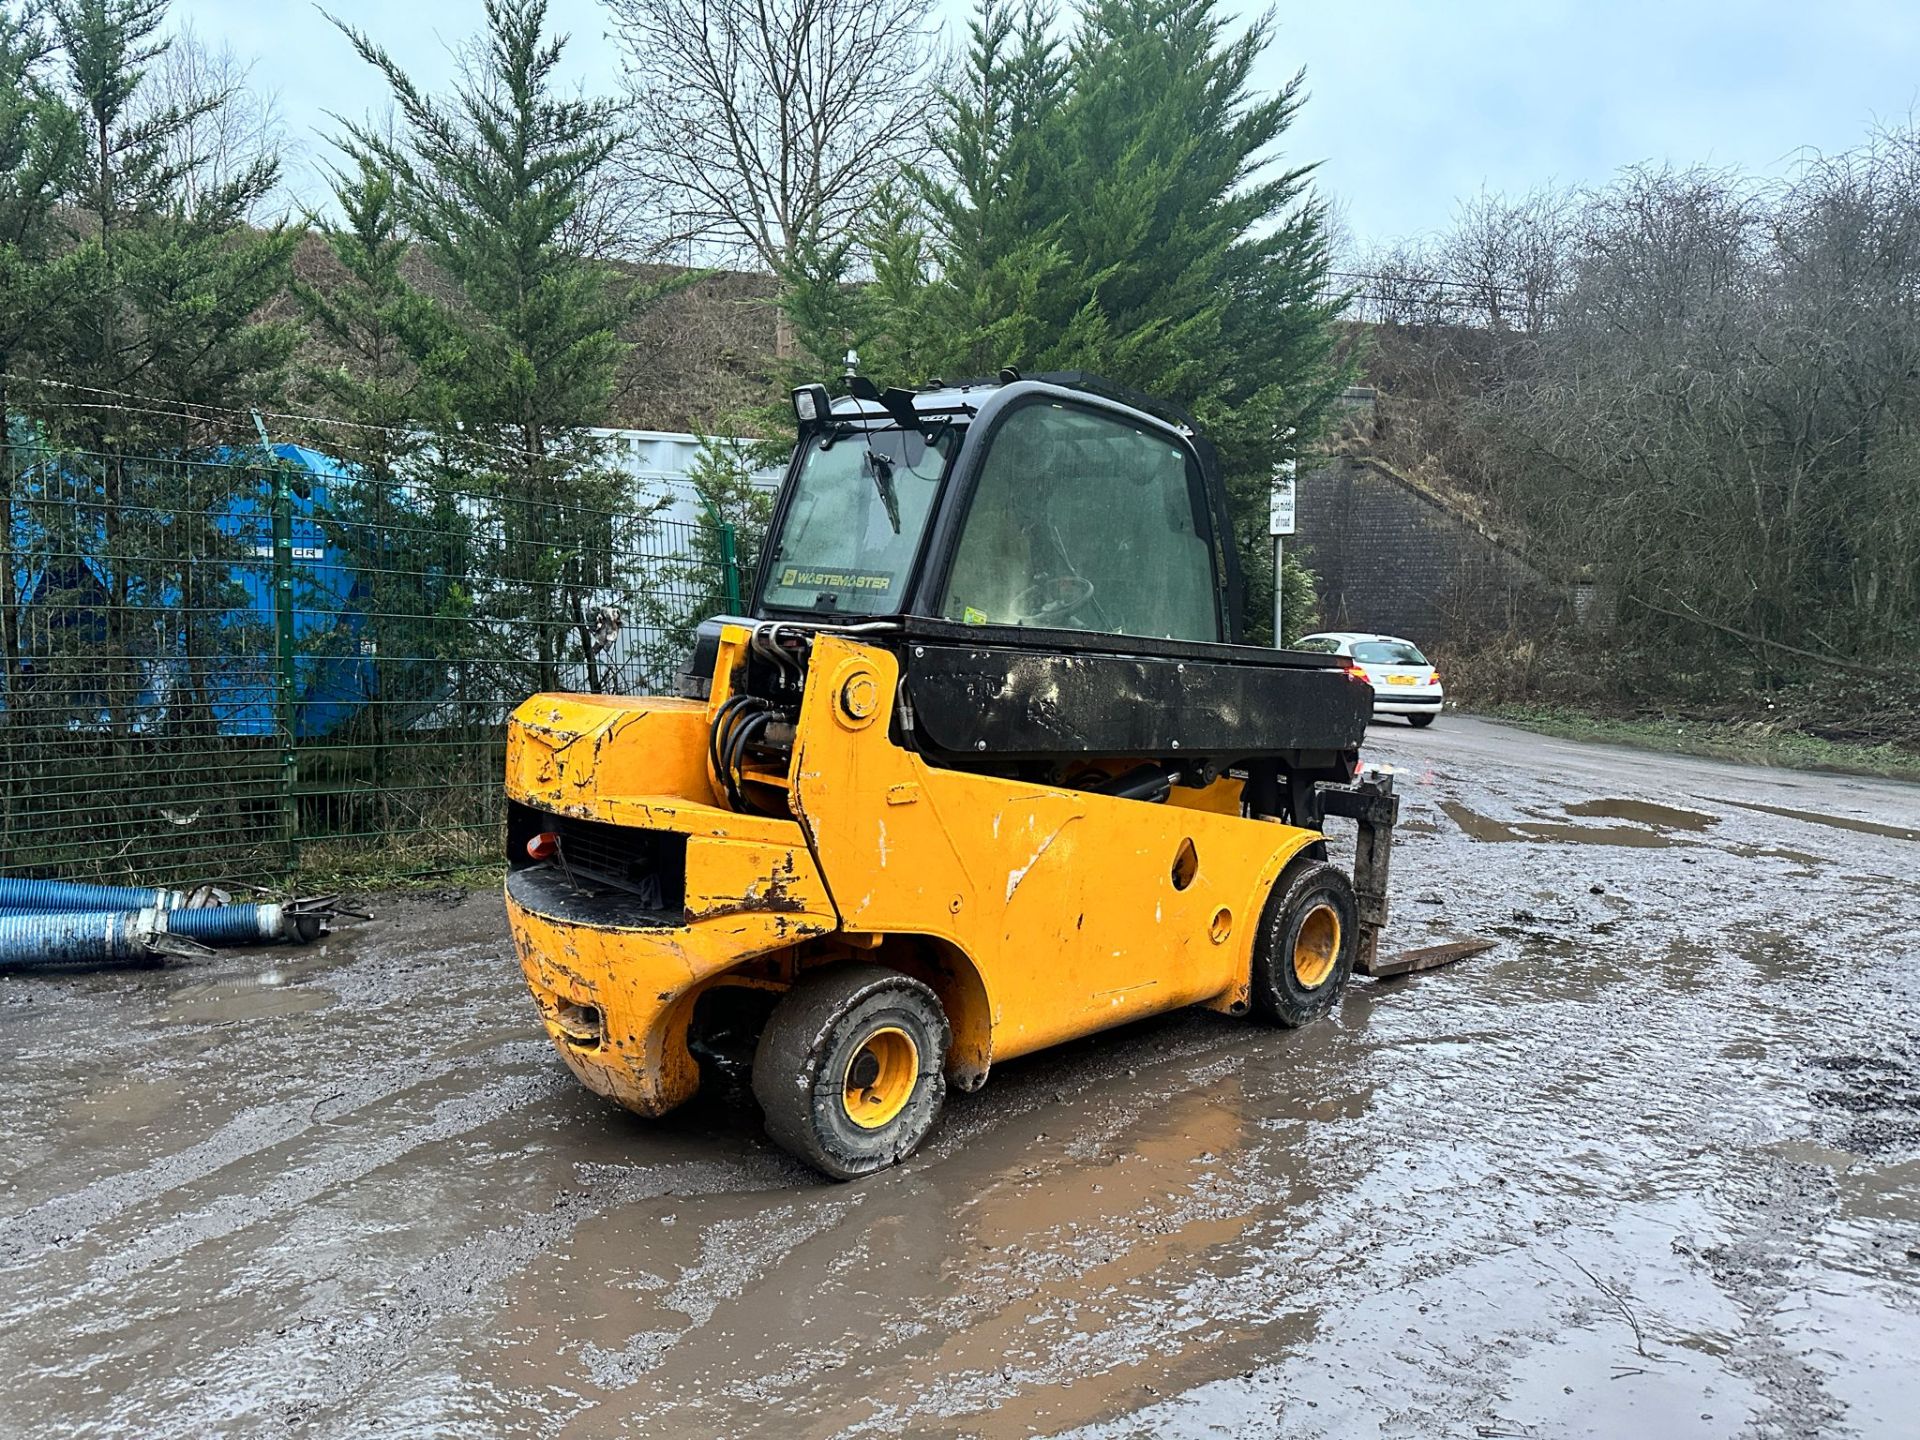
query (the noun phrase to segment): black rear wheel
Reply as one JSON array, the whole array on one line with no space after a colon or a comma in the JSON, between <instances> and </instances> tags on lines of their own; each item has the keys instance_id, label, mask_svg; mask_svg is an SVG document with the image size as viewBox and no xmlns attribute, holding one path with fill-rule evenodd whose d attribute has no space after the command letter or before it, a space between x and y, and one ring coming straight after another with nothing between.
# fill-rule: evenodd
<instances>
[{"instance_id":1,"label":"black rear wheel","mask_svg":"<svg viewBox=\"0 0 1920 1440\"><path fill-rule=\"evenodd\" d=\"M1252 990L1256 1011L1270 1021L1288 1027L1298 1027L1331 1011L1352 972L1357 934L1357 906L1351 880L1345 872L1326 862L1295 863L1280 879L1266 907L1254 953Z\"/></svg>"},{"instance_id":2,"label":"black rear wheel","mask_svg":"<svg viewBox=\"0 0 1920 1440\"><path fill-rule=\"evenodd\" d=\"M1408 719L1410 725L1415 728L1423 728L1431 725L1436 717L1436 713L1409 714Z\"/></svg>"},{"instance_id":3,"label":"black rear wheel","mask_svg":"<svg viewBox=\"0 0 1920 1440\"><path fill-rule=\"evenodd\" d=\"M842 963L805 974L777 1004L762 1033L753 1061L752 1086L765 1114L767 1132L778 1144L833 1179L847 1180L881 1169L913 1153L935 1123L945 1099L944 1069L951 1032L936 995L921 981L880 966Z\"/></svg>"}]
</instances>

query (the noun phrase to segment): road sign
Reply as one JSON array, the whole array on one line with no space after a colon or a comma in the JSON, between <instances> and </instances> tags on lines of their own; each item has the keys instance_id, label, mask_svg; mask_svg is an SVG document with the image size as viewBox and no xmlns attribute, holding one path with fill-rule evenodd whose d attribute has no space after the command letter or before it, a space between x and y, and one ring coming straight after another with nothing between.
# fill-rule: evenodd
<instances>
[{"instance_id":1,"label":"road sign","mask_svg":"<svg viewBox=\"0 0 1920 1440\"><path fill-rule=\"evenodd\" d=\"M1296 534L1296 506L1295 467L1292 459L1275 466L1270 493L1270 535L1278 537Z\"/></svg>"}]
</instances>

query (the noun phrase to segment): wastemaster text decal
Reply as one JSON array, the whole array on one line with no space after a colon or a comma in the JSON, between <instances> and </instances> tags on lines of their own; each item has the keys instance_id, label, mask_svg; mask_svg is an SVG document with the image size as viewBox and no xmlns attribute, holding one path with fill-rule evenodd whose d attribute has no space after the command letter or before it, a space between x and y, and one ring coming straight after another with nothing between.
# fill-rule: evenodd
<instances>
[{"instance_id":1,"label":"wastemaster text decal","mask_svg":"<svg viewBox=\"0 0 1920 1440\"><path fill-rule=\"evenodd\" d=\"M893 576L887 572L846 569L829 569L788 566L781 571L779 582L780 588L793 588L887 592L893 584Z\"/></svg>"}]
</instances>

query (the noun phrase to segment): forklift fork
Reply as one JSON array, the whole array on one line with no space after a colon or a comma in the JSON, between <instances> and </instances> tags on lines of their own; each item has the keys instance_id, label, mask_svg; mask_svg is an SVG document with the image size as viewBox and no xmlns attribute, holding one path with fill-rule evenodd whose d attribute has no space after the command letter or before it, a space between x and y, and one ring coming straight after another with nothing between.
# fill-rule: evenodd
<instances>
[{"instance_id":1,"label":"forklift fork","mask_svg":"<svg viewBox=\"0 0 1920 1440\"><path fill-rule=\"evenodd\" d=\"M1341 815L1357 821L1353 874L1359 923L1354 973L1380 980L1437 968L1489 951L1495 942L1475 937L1380 956L1378 938L1388 919L1387 895L1393 830L1397 820L1399 804L1391 774L1371 774L1347 786L1321 786L1318 798L1321 815Z\"/></svg>"},{"instance_id":2,"label":"forklift fork","mask_svg":"<svg viewBox=\"0 0 1920 1440\"><path fill-rule=\"evenodd\" d=\"M1378 938L1388 919L1388 885L1393 833L1400 806L1391 774L1368 774L1345 786L1320 785L1317 796L1321 816L1337 815L1356 820L1357 828L1352 874L1357 903L1359 927L1354 971L1365 976L1379 973Z\"/></svg>"}]
</instances>

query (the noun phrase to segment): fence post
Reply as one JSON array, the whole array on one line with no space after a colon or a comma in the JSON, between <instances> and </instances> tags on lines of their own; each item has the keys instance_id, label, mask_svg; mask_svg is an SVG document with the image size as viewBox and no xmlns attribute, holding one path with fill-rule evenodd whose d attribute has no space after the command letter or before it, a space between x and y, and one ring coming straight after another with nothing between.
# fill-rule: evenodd
<instances>
[{"instance_id":1,"label":"fence post","mask_svg":"<svg viewBox=\"0 0 1920 1440\"><path fill-rule=\"evenodd\" d=\"M742 604L740 579L736 548L736 531L731 522L722 521L720 525L720 540L728 613L734 615L740 614Z\"/></svg>"},{"instance_id":2,"label":"fence post","mask_svg":"<svg viewBox=\"0 0 1920 1440\"><path fill-rule=\"evenodd\" d=\"M724 518L712 499L704 490L697 490L709 519L716 529L719 541L723 583L728 615L739 615L742 603L739 570L737 559L735 526Z\"/></svg>"},{"instance_id":3,"label":"fence post","mask_svg":"<svg viewBox=\"0 0 1920 1440\"><path fill-rule=\"evenodd\" d=\"M293 498L289 466L274 455L261 417L256 411L253 417L270 469L272 488L272 582L275 647L276 726L281 748L281 817L283 850L289 871L297 866L299 857L296 796L297 762L295 735L297 693L295 660L294 577L292 534Z\"/></svg>"}]
</instances>

